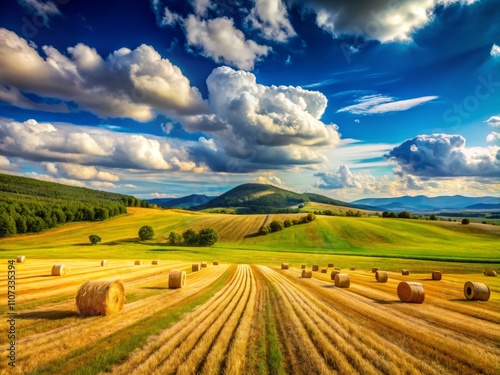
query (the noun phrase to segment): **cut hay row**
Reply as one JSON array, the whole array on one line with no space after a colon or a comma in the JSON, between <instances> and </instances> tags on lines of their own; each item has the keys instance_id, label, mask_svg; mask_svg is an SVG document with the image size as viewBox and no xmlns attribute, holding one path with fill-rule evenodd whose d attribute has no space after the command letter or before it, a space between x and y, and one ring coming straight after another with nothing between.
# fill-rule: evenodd
<instances>
[{"instance_id":1,"label":"cut hay row","mask_svg":"<svg viewBox=\"0 0 500 375\"><path fill-rule=\"evenodd\" d=\"M166 289L163 293L126 304L120 313L104 318L80 319L71 324L53 329L48 328L46 332L35 334L18 341L19 346L24 349L18 353L19 369L24 372L31 372L45 364L88 345L95 345L110 335L133 325L146 318L175 305L205 288L219 278L227 270L227 266L214 268L200 277L193 275L194 281L188 275L188 287L175 291ZM74 340L77 336L80 340Z\"/></svg>"},{"instance_id":2,"label":"cut hay row","mask_svg":"<svg viewBox=\"0 0 500 375\"><path fill-rule=\"evenodd\" d=\"M459 319L459 325L454 324L455 315L447 316L444 309L438 314L445 320L436 327L433 313L433 319L428 322L427 304L420 305L396 304L378 304L374 307L372 300L351 292L362 289L357 285L348 290L335 289L335 294L327 293L321 280L315 280L317 285L311 284L305 284L308 289L328 303L335 304L336 309L377 333L386 340L407 348L409 354L422 361L430 364L439 372L470 374L483 373L494 374L495 370L491 366L492 361L500 354L500 349L483 340L487 337L492 337L491 333L485 337L486 327L497 332L494 336L498 337L498 329L492 328L496 325L471 318L467 319L470 329L462 332L463 325ZM384 301L394 300L392 295ZM481 331L474 333L476 326ZM474 348L474 353L470 353L470 348ZM372 282L371 286L377 285ZM368 321L367 316L371 317Z\"/></svg>"},{"instance_id":3,"label":"cut hay row","mask_svg":"<svg viewBox=\"0 0 500 375\"><path fill-rule=\"evenodd\" d=\"M65 274L63 283L58 277L46 277L48 273L33 272L27 269L22 272L26 276L17 280L17 305L21 306L24 304L34 302L41 303L45 300L52 298L74 295L74 291L79 287L84 279L92 279L96 280L100 279L111 280L118 279L125 281L143 280L147 277L164 274L172 265L181 265L178 263L172 263L157 267L138 267L124 265L101 267L95 264L91 267L79 267L77 262L71 261L63 264L69 267L71 271ZM49 275L51 271L49 267Z\"/></svg>"},{"instance_id":4,"label":"cut hay row","mask_svg":"<svg viewBox=\"0 0 500 375\"><path fill-rule=\"evenodd\" d=\"M290 312L297 327L295 328L301 336L300 345L307 341L312 346L307 354L312 354L312 358L308 358L307 368L313 373L330 373L336 371L343 373L351 373L355 372L371 374L379 373L376 366L388 373L393 372L398 368L389 360L385 360L385 355L375 352L370 348L359 343L357 338L352 336L355 325L344 326L327 314L337 315L334 309L318 303L299 287L277 275L271 270L263 268L263 271L273 284L279 287L281 299L278 305L282 305ZM377 359L371 362L362 357L369 353L373 354L369 358ZM345 324L350 320L346 318L341 321ZM314 353L322 353L319 359ZM360 336L366 337L364 331ZM326 330L320 327L330 327ZM395 355L391 360L397 360Z\"/></svg>"},{"instance_id":5,"label":"cut hay row","mask_svg":"<svg viewBox=\"0 0 500 375\"><path fill-rule=\"evenodd\" d=\"M183 362L183 356L188 355L209 329L214 329L211 327L222 326L220 320L229 316L231 312L238 304L238 300L242 297L248 279L248 270L243 266L239 266L237 272L229 283L219 292L202 306L185 316L183 320L161 333L145 347L137 351L126 361L113 369L113 374L122 374L133 370L135 374L149 374L161 367L168 373L168 368L174 368Z\"/></svg>"}]
</instances>

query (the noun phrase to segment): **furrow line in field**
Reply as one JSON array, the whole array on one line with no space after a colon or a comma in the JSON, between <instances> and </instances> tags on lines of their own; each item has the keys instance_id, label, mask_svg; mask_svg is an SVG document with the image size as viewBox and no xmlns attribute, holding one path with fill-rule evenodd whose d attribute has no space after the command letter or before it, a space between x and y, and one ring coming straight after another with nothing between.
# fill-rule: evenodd
<instances>
[{"instance_id":1,"label":"furrow line in field","mask_svg":"<svg viewBox=\"0 0 500 375\"><path fill-rule=\"evenodd\" d=\"M171 374L175 372L180 373L195 373L196 368L208 351L217 337L223 326L236 309L248 288L248 277L243 267L240 264L237 271L242 275L240 285L237 289L237 293L229 304L215 319L209 326L200 326L182 342L180 346L175 349L170 356L157 367L153 373L157 375Z\"/></svg>"},{"instance_id":2,"label":"furrow line in field","mask_svg":"<svg viewBox=\"0 0 500 375\"><path fill-rule=\"evenodd\" d=\"M187 361L182 364L178 370L178 374L203 373L219 373L231 340L233 334L248 303L252 286L251 282L252 278L251 272L248 265L243 265L245 277L244 292L237 305L224 324L216 334L212 342L204 352L196 347L190 355ZM196 366L192 365L197 362Z\"/></svg>"},{"instance_id":3,"label":"furrow line in field","mask_svg":"<svg viewBox=\"0 0 500 375\"><path fill-rule=\"evenodd\" d=\"M111 334L132 325L141 320L175 304L196 293L201 289L205 288L220 277L228 267L221 266L208 274L206 278L194 283L190 283L188 287L178 290L170 290L160 295L153 296L125 305L123 310L118 314L106 317L96 317L79 320L74 323L46 332L30 336L18 342L20 355L18 359L24 369L29 371L77 349L98 341ZM43 348L48 345L52 348L50 352L44 352ZM82 340L74 340L74 337L80 337ZM43 355L36 354L43 351Z\"/></svg>"},{"instance_id":4,"label":"furrow line in field","mask_svg":"<svg viewBox=\"0 0 500 375\"><path fill-rule=\"evenodd\" d=\"M265 275L271 287L273 287L279 300L273 301L279 317L278 323L287 353L287 356L292 359L289 363L289 367L286 373L303 373L326 374L339 373L332 363L328 363L328 360L324 358L322 350L316 347L301 319L297 314L292 304L288 299L278 283L273 276L273 271L267 267L260 267Z\"/></svg>"},{"instance_id":5,"label":"furrow line in field","mask_svg":"<svg viewBox=\"0 0 500 375\"><path fill-rule=\"evenodd\" d=\"M311 291L327 301L334 304L335 308L356 319L362 324L378 333L388 341L393 342L415 357L420 358L443 373L451 370L463 374L488 373L494 374L495 372L489 364L495 363L500 350L486 346L479 341L468 340L463 336L456 338L448 337L447 332L417 318L409 317L394 311L389 305L379 304L375 305L364 297L359 296L349 291L336 288L328 295L320 288L326 285L318 281ZM471 343L476 350L470 351ZM414 307L422 309L422 304ZM464 341L470 342L464 346Z\"/></svg>"},{"instance_id":6,"label":"furrow line in field","mask_svg":"<svg viewBox=\"0 0 500 375\"><path fill-rule=\"evenodd\" d=\"M214 295L208 302L189 313L180 321L171 327L157 335L150 338L147 345L131 354L127 361L113 368L113 374L119 374L133 372L137 374L141 374L150 373L176 349L191 334L198 331L198 328L203 325L210 325L223 310L227 307L238 291L242 276L240 272L236 273L226 286Z\"/></svg>"},{"instance_id":7,"label":"furrow line in field","mask_svg":"<svg viewBox=\"0 0 500 375\"><path fill-rule=\"evenodd\" d=\"M251 279L251 292L244 312L240 319L235 333L232 337L229 347L229 352L225 358L224 369L224 374L242 374L246 364L246 350L248 347L253 316L255 312L255 308L257 296L257 284L252 270L250 267Z\"/></svg>"}]
</instances>

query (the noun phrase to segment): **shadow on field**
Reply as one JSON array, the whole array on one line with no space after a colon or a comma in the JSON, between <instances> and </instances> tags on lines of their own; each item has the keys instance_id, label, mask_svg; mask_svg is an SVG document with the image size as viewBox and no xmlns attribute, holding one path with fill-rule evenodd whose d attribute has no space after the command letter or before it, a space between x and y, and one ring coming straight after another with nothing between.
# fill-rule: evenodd
<instances>
[{"instance_id":1,"label":"shadow on field","mask_svg":"<svg viewBox=\"0 0 500 375\"><path fill-rule=\"evenodd\" d=\"M384 305L399 304L403 304L403 302L398 300L386 301L388 300L380 300L374 299L373 301L378 304Z\"/></svg>"},{"instance_id":2,"label":"shadow on field","mask_svg":"<svg viewBox=\"0 0 500 375\"><path fill-rule=\"evenodd\" d=\"M140 289L155 290L169 290L169 288L167 287L143 287Z\"/></svg>"},{"instance_id":3,"label":"shadow on field","mask_svg":"<svg viewBox=\"0 0 500 375\"><path fill-rule=\"evenodd\" d=\"M257 233L248 234L243 237L245 238L253 238L261 236L261 234L257 232Z\"/></svg>"},{"instance_id":4,"label":"shadow on field","mask_svg":"<svg viewBox=\"0 0 500 375\"><path fill-rule=\"evenodd\" d=\"M41 311L24 313L20 313L16 315L16 319L37 319L54 320L58 320L70 317L79 316L79 315L76 311L66 310L54 310L50 311Z\"/></svg>"},{"instance_id":5,"label":"shadow on field","mask_svg":"<svg viewBox=\"0 0 500 375\"><path fill-rule=\"evenodd\" d=\"M331 289L336 289L335 285L331 284L333 285L325 285L321 286L324 288Z\"/></svg>"},{"instance_id":6,"label":"shadow on field","mask_svg":"<svg viewBox=\"0 0 500 375\"><path fill-rule=\"evenodd\" d=\"M160 249L152 249L147 251L150 252L155 252L172 253L176 253L185 251L186 250L178 249L166 248L162 248ZM199 253L201 254L203 252L199 251L191 250L191 247L189 251L191 253Z\"/></svg>"}]
</instances>

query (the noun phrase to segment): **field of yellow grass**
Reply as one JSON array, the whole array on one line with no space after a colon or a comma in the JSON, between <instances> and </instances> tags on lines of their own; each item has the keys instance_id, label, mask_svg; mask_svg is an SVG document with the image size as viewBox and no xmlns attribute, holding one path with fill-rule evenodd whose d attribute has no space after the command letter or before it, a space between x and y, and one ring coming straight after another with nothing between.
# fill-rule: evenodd
<instances>
[{"instance_id":1,"label":"field of yellow grass","mask_svg":"<svg viewBox=\"0 0 500 375\"><path fill-rule=\"evenodd\" d=\"M28 259L24 264L16 264L17 359L15 371L8 370L6 361L0 362L0 372L19 374L88 374L108 372L114 374L260 374L264 373L287 374L356 374L499 374L500 367L500 278L474 274L458 274L444 273L441 281L432 281L429 274L390 272L388 282L378 284L370 270L341 270L350 274L351 285L349 289L336 288L330 278L331 267L327 273L314 272L311 279L302 279L300 264L295 264L286 271L277 266L212 264L212 259L198 259L208 263L208 267L191 273L191 263L164 259L158 266L149 261L134 266L134 260L110 260L106 266L100 267L100 259ZM78 287L86 280L113 280L120 279L125 287L126 304L120 313L104 317L81 317L76 313L75 298ZM396 291L398 283L403 280L420 282L424 285L426 296L423 304L407 304L399 301ZM488 284L492 293L489 301L466 301L462 287L468 280ZM181 289L168 289L168 273L172 268L187 272L187 285ZM62 262L70 269L66 277L51 276L51 266ZM6 301L7 280L1 279L0 283L1 299ZM7 346L6 325L1 325L0 345ZM320 264L320 270L328 265Z\"/></svg>"}]
</instances>

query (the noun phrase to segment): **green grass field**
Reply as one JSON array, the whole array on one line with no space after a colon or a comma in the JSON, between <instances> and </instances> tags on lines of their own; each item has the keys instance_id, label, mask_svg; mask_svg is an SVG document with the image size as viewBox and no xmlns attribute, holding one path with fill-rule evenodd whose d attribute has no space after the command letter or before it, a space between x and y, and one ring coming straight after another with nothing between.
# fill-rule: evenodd
<instances>
[{"instance_id":1,"label":"green grass field","mask_svg":"<svg viewBox=\"0 0 500 375\"><path fill-rule=\"evenodd\" d=\"M71 258L97 259L101 258L130 259L172 259L181 260L218 259L223 262L242 263L276 264L284 261L309 264L326 262L332 259L346 267L352 265L369 268L376 262L389 271L411 266L424 272L436 265L424 261L443 262L442 267L449 269L469 270L476 273L485 263L497 269L500 264L500 227L481 224L463 225L451 222L434 222L417 220L320 216L312 223L298 225L264 236L255 235L266 219L266 215L231 215L171 210L128 208L128 214L107 221L71 224L39 234L17 236L0 240L0 253L2 258L9 259L22 254L32 258L58 259ZM219 234L220 240L212 247L188 247L167 245L166 238L171 231L182 232L189 228L198 230L204 227L213 227ZM155 231L155 240L142 243L137 237L138 229L143 225L151 225ZM88 237L92 233L102 237L102 243L91 247Z\"/></svg>"}]
</instances>

